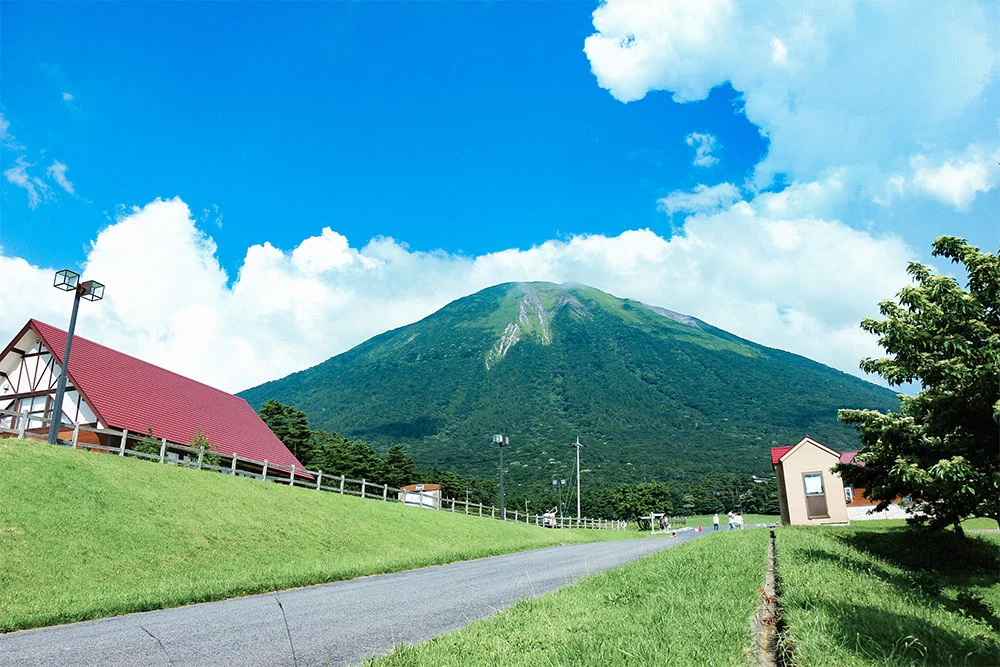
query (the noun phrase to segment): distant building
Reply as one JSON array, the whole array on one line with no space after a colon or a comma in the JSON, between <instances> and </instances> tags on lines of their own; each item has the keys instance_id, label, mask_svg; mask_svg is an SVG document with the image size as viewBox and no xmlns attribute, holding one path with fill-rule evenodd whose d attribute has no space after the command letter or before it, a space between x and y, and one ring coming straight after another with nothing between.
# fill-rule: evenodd
<instances>
[{"instance_id":1,"label":"distant building","mask_svg":"<svg viewBox=\"0 0 1000 667\"><path fill-rule=\"evenodd\" d=\"M440 509L442 501L442 490L440 485L434 484L414 484L401 487L397 498L406 505L417 506L436 509Z\"/></svg>"},{"instance_id":2,"label":"distant building","mask_svg":"<svg viewBox=\"0 0 1000 667\"><path fill-rule=\"evenodd\" d=\"M80 337L74 335L63 406L59 439L68 440L75 425L128 431L137 436L145 436L151 427L154 438L167 440L167 455L175 459L184 455L171 446L189 444L199 429L224 458L238 457L268 462L274 472L304 467L267 426L245 400ZM0 353L0 427L16 430L22 426L35 433L47 433L48 427L38 419L52 415L57 382L66 341L66 332L32 318ZM80 431L80 442L118 446L121 437ZM259 473L260 469L252 470L241 465L239 469Z\"/></svg>"},{"instance_id":3,"label":"distant building","mask_svg":"<svg viewBox=\"0 0 1000 667\"><path fill-rule=\"evenodd\" d=\"M771 459L776 475L781 522L786 525L845 525L854 520L890 518L905 518L906 514L897 504L882 512L870 514L876 503L865 497L863 489L845 485L839 475L830 470L838 463L851 463L858 451L839 453L807 435L795 445L771 448Z\"/></svg>"}]
</instances>

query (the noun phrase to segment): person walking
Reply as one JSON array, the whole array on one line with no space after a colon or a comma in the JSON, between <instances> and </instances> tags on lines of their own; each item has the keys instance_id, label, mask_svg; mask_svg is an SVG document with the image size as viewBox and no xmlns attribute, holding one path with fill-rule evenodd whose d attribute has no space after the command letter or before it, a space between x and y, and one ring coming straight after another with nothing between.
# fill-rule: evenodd
<instances>
[{"instance_id":1,"label":"person walking","mask_svg":"<svg viewBox=\"0 0 1000 667\"><path fill-rule=\"evenodd\" d=\"M718 513L715 513L713 520L714 531L719 531L720 525L720 521Z\"/></svg>"},{"instance_id":2,"label":"person walking","mask_svg":"<svg viewBox=\"0 0 1000 667\"><path fill-rule=\"evenodd\" d=\"M734 530L734 515L732 511L727 512L728 522L728 529L730 530Z\"/></svg>"}]
</instances>

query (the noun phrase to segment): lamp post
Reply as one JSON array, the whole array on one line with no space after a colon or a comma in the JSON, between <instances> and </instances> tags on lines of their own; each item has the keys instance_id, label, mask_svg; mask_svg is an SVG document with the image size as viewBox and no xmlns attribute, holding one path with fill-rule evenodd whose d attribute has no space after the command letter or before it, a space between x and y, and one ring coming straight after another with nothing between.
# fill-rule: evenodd
<instances>
[{"instance_id":1,"label":"lamp post","mask_svg":"<svg viewBox=\"0 0 1000 667\"><path fill-rule=\"evenodd\" d=\"M566 479L559 480L553 479L552 484L557 488L558 492L558 506L560 518L563 514L562 503L561 493L562 495L562 489L566 484Z\"/></svg>"},{"instance_id":2,"label":"lamp post","mask_svg":"<svg viewBox=\"0 0 1000 667\"><path fill-rule=\"evenodd\" d=\"M509 444L509 439L505 436L498 434L493 436L493 443L498 445L500 454L500 490L501 520L505 520L505 497L504 499L503 461L502 450L505 445Z\"/></svg>"},{"instance_id":3,"label":"lamp post","mask_svg":"<svg viewBox=\"0 0 1000 667\"><path fill-rule=\"evenodd\" d=\"M80 299L96 301L103 299L105 285L93 280L80 283L80 275L73 271L66 269L56 272L54 282L54 287L66 291L74 291L75 293L70 323L67 333L67 339L58 380L55 400L52 407L48 438L48 444L56 444L59 426L62 420L62 405L64 397L72 340L74 333Z\"/></svg>"},{"instance_id":4,"label":"lamp post","mask_svg":"<svg viewBox=\"0 0 1000 667\"><path fill-rule=\"evenodd\" d=\"M581 519L581 507L580 505L581 497L580 488L581 490L580 473L580 448L585 446L580 441L578 436L576 442L569 445L576 449L576 462L577 484L577 519Z\"/></svg>"}]
</instances>

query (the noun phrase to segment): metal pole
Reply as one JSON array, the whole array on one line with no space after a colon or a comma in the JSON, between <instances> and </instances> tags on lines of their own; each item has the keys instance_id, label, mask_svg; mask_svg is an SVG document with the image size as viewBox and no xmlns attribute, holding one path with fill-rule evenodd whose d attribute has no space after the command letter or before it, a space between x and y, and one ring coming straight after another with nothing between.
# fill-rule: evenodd
<instances>
[{"instance_id":1,"label":"metal pole","mask_svg":"<svg viewBox=\"0 0 1000 667\"><path fill-rule=\"evenodd\" d=\"M71 344L75 328L79 303L82 292L78 285L75 290L74 302L67 337L66 344L57 385L56 397L51 414L51 420L49 428L48 444L56 444L58 430L62 416L62 404L64 396L67 377L67 370L69 361Z\"/></svg>"},{"instance_id":2,"label":"metal pole","mask_svg":"<svg viewBox=\"0 0 1000 667\"><path fill-rule=\"evenodd\" d=\"M573 445L576 450L577 496L577 519L581 519L581 491L580 468L580 448L583 446L578 437L576 441Z\"/></svg>"},{"instance_id":3,"label":"metal pole","mask_svg":"<svg viewBox=\"0 0 1000 667\"><path fill-rule=\"evenodd\" d=\"M501 520L505 520L505 499L504 495L503 462L503 457L502 453L503 447L503 443L501 442L499 447L500 453L500 502Z\"/></svg>"}]
</instances>

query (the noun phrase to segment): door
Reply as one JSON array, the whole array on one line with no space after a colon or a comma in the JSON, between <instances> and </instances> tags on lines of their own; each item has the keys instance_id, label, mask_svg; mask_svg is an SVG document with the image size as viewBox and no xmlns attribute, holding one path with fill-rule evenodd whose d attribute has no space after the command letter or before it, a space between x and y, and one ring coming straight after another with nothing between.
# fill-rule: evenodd
<instances>
[{"instance_id":1,"label":"door","mask_svg":"<svg viewBox=\"0 0 1000 667\"><path fill-rule=\"evenodd\" d=\"M829 516L823 481L823 477L821 472L803 473L803 481L805 494L807 514L807 519L822 518L828 518Z\"/></svg>"}]
</instances>

